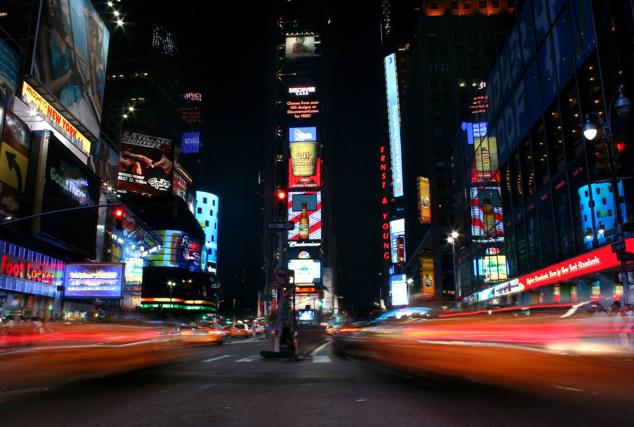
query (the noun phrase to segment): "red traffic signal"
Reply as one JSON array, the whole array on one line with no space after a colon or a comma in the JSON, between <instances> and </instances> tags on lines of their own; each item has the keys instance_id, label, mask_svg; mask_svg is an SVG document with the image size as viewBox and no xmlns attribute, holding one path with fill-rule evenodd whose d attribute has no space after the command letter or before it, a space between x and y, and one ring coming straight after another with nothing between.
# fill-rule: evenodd
<instances>
[{"instance_id":1,"label":"red traffic signal","mask_svg":"<svg viewBox=\"0 0 634 427\"><path fill-rule=\"evenodd\" d=\"M626 147L626 145L624 141L618 141L616 144L616 150L618 153L622 153L625 151Z\"/></svg>"},{"instance_id":2,"label":"red traffic signal","mask_svg":"<svg viewBox=\"0 0 634 427\"><path fill-rule=\"evenodd\" d=\"M281 201L285 200L287 196L286 192L282 190L278 190L276 194L278 200Z\"/></svg>"},{"instance_id":3,"label":"red traffic signal","mask_svg":"<svg viewBox=\"0 0 634 427\"><path fill-rule=\"evenodd\" d=\"M122 208L116 208L114 211L114 216L117 218L123 218L124 214L124 212Z\"/></svg>"}]
</instances>

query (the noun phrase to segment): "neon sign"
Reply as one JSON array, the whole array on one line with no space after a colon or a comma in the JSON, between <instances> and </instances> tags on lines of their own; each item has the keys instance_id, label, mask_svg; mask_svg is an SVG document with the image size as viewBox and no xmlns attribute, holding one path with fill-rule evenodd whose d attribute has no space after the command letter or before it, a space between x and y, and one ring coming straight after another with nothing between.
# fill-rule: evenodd
<instances>
[{"instance_id":1,"label":"neon sign","mask_svg":"<svg viewBox=\"0 0 634 427\"><path fill-rule=\"evenodd\" d=\"M316 92L316 87L314 86L301 86L297 87L289 87L287 92L291 95L300 96L307 96Z\"/></svg>"},{"instance_id":2,"label":"neon sign","mask_svg":"<svg viewBox=\"0 0 634 427\"><path fill-rule=\"evenodd\" d=\"M45 264L25 260L21 258L6 254L5 253L2 257L0 269L0 274L7 276L24 279L49 285L53 284L55 277L55 273L50 271Z\"/></svg>"},{"instance_id":3,"label":"neon sign","mask_svg":"<svg viewBox=\"0 0 634 427\"><path fill-rule=\"evenodd\" d=\"M296 119L304 119L311 118L320 112L319 107L319 103L318 99L313 101L287 101L287 115L291 116Z\"/></svg>"},{"instance_id":4,"label":"neon sign","mask_svg":"<svg viewBox=\"0 0 634 427\"><path fill-rule=\"evenodd\" d=\"M380 173L381 197L381 224L382 246L382 256L385 261L389 261L391 256L390 249L390 244L389 221L388 222L389 215L387 211L388 202L387 193L388 182L387 173L387 156L385 152L385 146L380 146L380 165L379 169Z\"/></svg>"}]
</instances>

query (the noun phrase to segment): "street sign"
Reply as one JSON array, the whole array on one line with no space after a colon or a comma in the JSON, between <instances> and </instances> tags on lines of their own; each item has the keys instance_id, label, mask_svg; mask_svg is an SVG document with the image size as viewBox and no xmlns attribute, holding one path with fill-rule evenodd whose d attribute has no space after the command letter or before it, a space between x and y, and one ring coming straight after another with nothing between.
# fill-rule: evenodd
<instances>
[{"instance_id":1,"label":"street sign","mask_svg":"<svg viewBox=\"0 0 634 427\"><path fill-rule=\"evenodd\" d=\"M274 271L273 279L276 284L280 286L282 286L286 284L288 279L288 272L286 269L280 268Z\"/></svg>"},{"instance_id":2,"label":"street sign","mask_svg":"<svg viewBox=\"0 0 634 427\"><path fill-rule=\"evenodd\" d=\"M612 252L614 253L625 252L626 248L626 246L625 241L621 241L619 242L613 243L611 247L612 247Z\"/></svg>"},{"instance_id":3,"label":"street sign","mask_svg":"<svg viewBox=\"0 0 634 427\"><path fill-rule=\"evenodd\" d=\"M283 230L288 231L286 230L291 230L294 228L294 224L290 222L271 222L267 224L268 231L269 230Z\"/></svg>"}]
</instances>

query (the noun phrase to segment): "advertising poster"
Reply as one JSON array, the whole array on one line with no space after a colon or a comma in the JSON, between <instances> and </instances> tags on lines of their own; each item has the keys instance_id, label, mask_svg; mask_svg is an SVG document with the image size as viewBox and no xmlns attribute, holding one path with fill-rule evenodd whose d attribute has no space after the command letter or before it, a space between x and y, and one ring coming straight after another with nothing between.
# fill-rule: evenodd
<instances>
[{"instance_id":1,"label":"advertising poster","mask_svg":"<svg viewBox=\"0 0 634 427\"><path fill-rule=\"evenodd\" d=\"M418 194L419 216L419 221L423 224L431 224L431 206L430 187L430 183L429 178L425 177L417 177L418 185Z\"/></svg>"},{"instance_id":2,"label":"advertising poster","mask_svg":"<svg viewBox=\"0 0 634 427\"><path fill-rule=\"evenodd\" d=\"M35 59L32 72L36 79L77 119L95 136L99 136L104 90L109 39L109 32L105 24L89 0L49 0L42 3Z\"/></svg>"},{"instance_id":3,"label":"advertising poster","mask_svg":"<svg viewBox=\"0 0 634 427\"><path fill-rule=\"evenodd\" d=\"M287 108L286 112L289 117L295 119L311 119L320 112L319 108L320 100L304 100L298 101L290 100L286 102Z\"/></svg>"},{"instance_id":4,"label":"advertising poster","mask_svg":"<svg viewBox=\"0 0 634 427\"><path fill-rule=\"evenodd\" d=\"M315 36L294 36L292 37L286 37L285 50L286 58L295 58L308 57L315 56L316 52L315 41Z\"/></svg>"},{"instance_id":5,"label":"advertising poster","mask_svg":"<svg viewBox=\"0 0 634 427\"><path fill-rule=\"evenodd\" d=\"M400 274L396 275L391 275L389 279L391 299L391 306L401 306L408 305L409 301L408 299L408 295L406 277L404 274Z\"/></svg>"},{"instance_id":6,"label":"advertising poster","mask_svg":"<svg viewBox=\"0 0 634 427\"><path fill-rule=\"evenodd\" d=\"M179 196L183 201L188 202L189 185L185 177L182 176L180 172L176 170L173 175L173 194Z\"/></svg>"},{"instance_id":7,"label":"advertising poster","mask_svg":"<svg viewBox=\"0 0 634 427\"><path fill-rule=\"evenodd\" d=\"M173 147L170 139L147 135L135 132L125 131L121 139L121 151L119 163L118 182L118 188L122 190L153 195L169 195L172 187L173 159Z\"/></svg>"},{"instance_id":8,"label":"advertising poster","mask_svg":"<svg viewBox=\"0 0 634 427\"><path fill-rule=\"evenodd\" d=\"M496 241L502 239L504 235L503 220L503 209L501 206L501 200L499 187L471 187L471 229L472 235L482 241Z\"/></svg>"},{"instance_id":9,"label":"advertising poster","mask_svg":"<svg viewBox=\"0 0 634 427\"><path fill-rule=\"evenodd\" d=\"M321 233L322 226L321 215L321 192L317 191L307 191L305 192L288 192L288 221L293 224L293 229L288 232L288 240L292 242L299 241L321 241Z\"/></svg>"},{"instance_id":10,"label":"advertising poster","mask_svg":"<svg viewBox=\"0 0 634 427\"><path fill-rule=\"evenodd\" d=\"M146 266L155 267L161 267L182 268L191 271L200 271L201 267L201 244L182 231L174 230L157 230L156 233L163 242L163 244L160 250L147 256L146 259Z\"/></svg>"},{"instance_id":11,"label":"advertising poster","mask_svg":"<svg viewBox=\"0 0 634 427\"><path fill-rule=\"evenodd\" d=\"M404 251L405 239L405 219L394 220L389 222L390 234L391 262L394 264L404 264L406 256ZM401 253L399 253L399 248L402 247Z\"/></svg>"},{"instance_id":12,"label":"advertising poster","mask_svg":"<svg viewBox=\"0 0 634 427\"><path fill-rule=\"evenodd\" d=\"M397 70L395 54L389 54L384 60L386 87L389 129L391 162L392 168L392 181L393 197L399 197L403 196L403 178L402 163L401 140L401 128L400 109L398 95Z\"/></svg>"},{"instance_id":13,"label":"advertising poster","mask_svg":"<svg viewBox=\"0 0 634 427\"><path fill-rule=\"evenodd\" d=\"M64 294L65 298L112 298L117 299L122 297L122 286L124 278L124 264L120 263L84 263L80 264L66 264L64 283L65 289Z\"/></svg>"},{"instance_id":14,"label":"advertising poster","mask_svg":"<svg viewBox=\"0 0 634 427\"><path fill-rule=\"evenodd\" d=\"M476 263L476 275L484 278L485 283L497 282L508 279L506 260L506 256L502 255L489 255L473 261Z\"/></svg>"},{"instance_id":15,"label":"advertising poster","mask_svg":"<svg viewBox=\"0 0 634 427\"><path fill-rule=\"evenodd\" d=\"M62 209L82 207L94 205L98 201L99 189L99 180L89 168L85 165L58 140L51 133L49 141L46 169L46 179L44 187L43 212L49 212ZM76 211L59 214L46 215L41 217L41 233L58 243L74 248L92 258L96 248L96 232L98 209L82 209ZM69 225L72 224L73 232L69 233Z\"/></svg>"},{"instance_id":16,"label":"advertising poster","mask_svg":"<svg viewBox=\"0 0 634 427\"><path fill-rule=\"evenodd\" d=\"M16 92L19 77L20 59L16 52L2 39L0 39L0 102L5 100L10 102Z\"/></svg>"},{"instance_id":17,"label":"advertising poster","mask_svg":"<svg viewBox=\"0 0 634 427\"><path fill-rule=\"evenodd\" d=\"M200 132L196 131L189 132L184 132L182 135L180 147L180 154L195 154L200 152L201 145L200 140Z\"/></svg>"},{"instance_id":18,"label":"advertising poster","mask_svg":"<svg viewBox=\"0 0 634 427\"><path fill-rule=\"evenodd\" d=\"M288 269L294 271L294 275L295 285L300 286L311 286L321 281L321 262L317 260L305 259L290 259L288 262Z\"/></svg>"},{"instance_id":19,"label":"advertising poster","mask_svg":"<svg viewBox=\"0 0 634 427\"><path fill-rule=\"evenodd\" d=\"M421 285L421 293L424 299L434 299L436 291L435 286L435 281L434 260L432 254L424 254L419 257L419 266Z\"/></svg>"},{"instance_id":20,"label":"advertising poster","mask_svg":"<svg viewBox=\"0 0 634 427\"><path fill-rule=\"evenodd\" d=\"M125 265L125 282L130 285L137 284L141 284L142 282L144 261L142 258L127 258Z\"/></svg>"},{"instance_id":21,"label":"advertising poster","mask_svg":"<svg viewBox=\"0 0 634 427\"><path fill-rule=\"evenodd\" d=\"M0 210L4 215L13 217L18 216L21 202L25 191L30 152L31 134L27 126L16 116L10 110L4 110L4 126L1 126L2 131L0 141ZM2 111L0 108L0 124L2 117Z\"/></svg>"}]
</instances>

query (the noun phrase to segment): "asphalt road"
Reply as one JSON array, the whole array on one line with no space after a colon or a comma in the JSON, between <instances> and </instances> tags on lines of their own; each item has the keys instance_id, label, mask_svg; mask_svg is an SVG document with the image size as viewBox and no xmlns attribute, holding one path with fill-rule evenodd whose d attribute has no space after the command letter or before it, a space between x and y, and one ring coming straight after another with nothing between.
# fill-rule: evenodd
<instances>
[{"instance_id":1,"label":"asphalt road","mask_svg":"<svg viewBox=\"0 0 634 427\"><path fill-rule=\"evenodd\" d=\"M182 362L112 377L73 382L60 388L0 393L0 425L4 427L19 426L291 426L390 426L613 426L634 425L633 408L571 390L559 390L556 396L537 395L462 382L441 382L413 377L356 360L334 358L329 343L302 361L260 360L259 351L269 347L267 340L233 340L221 347L201 347L190 357Z\"/></svg>"}]
</instances>

